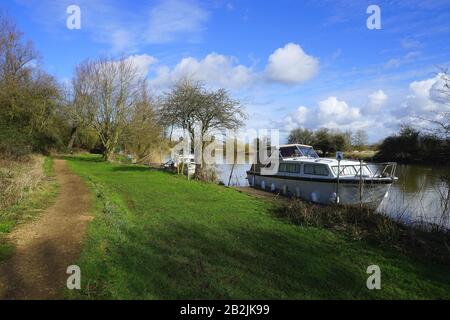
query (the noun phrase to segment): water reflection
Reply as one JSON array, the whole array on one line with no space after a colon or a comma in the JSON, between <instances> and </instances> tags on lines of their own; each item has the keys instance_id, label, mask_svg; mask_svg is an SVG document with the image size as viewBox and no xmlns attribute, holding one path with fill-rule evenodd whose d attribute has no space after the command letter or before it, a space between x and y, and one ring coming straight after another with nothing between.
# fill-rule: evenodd
<instances>
[{"instance_id":1,"label":"water reflection","mask_svg":"<svg viewBox=\"0 0 450 320\"><path fill-rule=\"evenodd\" d=\"M427 222L447 225L450 228L448 217L450 212L448 206L449 182L448 177L450 173L450 168L436 166L414 165L398 165L396 175L400 179L392 186L388 197L384 200L379 209L395 218L401 219L411 223L418 222Z\"/></svg>"},{"instance_id":2,"label":"water reflection","mask_svg":"<svg viewBox=\"0 0 450 320\"><path fill-rule=\"evenodd\" d=\"M450 212L450 197L449 193L450 187L450 180L442 178L450 176L450 168L437 166L415 165L398 165L396 173L398 180L391 188L389 192L388 197L384 199L378 210L391 216L394 218L411 223L422 221L436 223L443 223L450 227L448 219ZM233 165L223 165L217 166L217 171L219 175L221 182L226 185L237 186L248 186L248 182L246 178L246 171L250 169L251 165L235 165L232 173ZM447 207L443 198L447 197ZM442 220L446 213L447 221Z\"/></svg>"}]
</instances>

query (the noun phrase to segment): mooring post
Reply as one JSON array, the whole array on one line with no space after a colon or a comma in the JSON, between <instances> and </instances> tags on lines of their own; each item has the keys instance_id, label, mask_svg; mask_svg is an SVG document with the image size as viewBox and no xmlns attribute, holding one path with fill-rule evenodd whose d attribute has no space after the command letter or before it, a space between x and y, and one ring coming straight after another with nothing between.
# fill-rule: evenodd
<instances>
[{"instance_id":1,"label":"mooring post","mask_svg":"<svg viewBox=\"0 0 450 320\"><path fill-rule=\"evenodd\" d=\"M229 187L230 185L234 169L236 162L236 158L235 158L232 166L229 178L228 185Z\"/></svg>"},{"instance_id":2,"label":"mooring post","mask_svg":"<svg viewBox=\"0 0 450 320\"><path fill-rule=\"evenodd\" d=\"M340 160L338 157L338 166L337 179L336 196L336 204L339 204L340 199L339 198L339 189L340 173Z\"/></svg>"},{"instance_id":3,"label":"mooring post","mask_svg":"<svg viewBox=\"0 0 450 320\"><path fill-rule=\"evenodd\" d=\"M359 188L359 195L360 209L362 209L362 160L360 160L360 171Z\"/></svg>"}]
</instances>

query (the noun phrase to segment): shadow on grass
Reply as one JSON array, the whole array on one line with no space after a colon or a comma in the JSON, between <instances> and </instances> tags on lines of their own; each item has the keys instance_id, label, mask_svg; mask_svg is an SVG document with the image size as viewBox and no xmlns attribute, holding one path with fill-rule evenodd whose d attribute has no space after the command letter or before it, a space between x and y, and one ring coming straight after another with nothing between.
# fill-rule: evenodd
<instances>
[{"instance_id":1,"label":"shadow on grass","mask_svg":"<svg viewBox=\"0 0 450 320\"><path fill-rule=\"evenodd\" d=\"M430 272L428 263L411 264L395 257L385 259L365 253L364 246L342 244L341 248L336 248L336 240L328 238L324 233L306 229L284 234L282 228L276 227L272 229L249 225L245 227L234 225L222 226L220 230L193 222L168 220L155 227L146 223L124 228L120 233L109 232L106 239L110 262L98 261L101 265L93 264L96 276L102 290L92 294L110 298L145 299L321 299L402 298L397 291L406 292L413 297L441 298L448 297L448 276L438 269ZM369 291L366 287L366 266L379 263L384 270L397 270L394 275L384 271L384 291ZM412 275L428 282L420 291L416 286L421 284L409 281ZM108 280L112 277L121 280L112 284ZM406 263L408 271L399 271Z\"/></svg>"},{"instance_id":2,"label":"shadow on grass","mask_svg":"<svg viewBox=\"0 0 450 320\"><path fill-rule=\"evenodd\" d=\"M101 156L100 155L88 154L90 155L81 156L71 155L67 155L59 157L60 158L66 160L70 160L95 163L100 163L105 162Z\"/></svg>"},{"instance_id":3,"label":"shadow on grass","mask_svg":"<svg viewBox=\"0 0 450 320\"><path fill-rule=\"evenodd\" d=\"M125 298L124 296L115 296L118 292L132 294L126 298L188 299L290 299L378 297L375 292L369 292L366 287L365 267L353 263L345 259L339 259L335 248L325 240L320 242L303 235L282 235L278 229L273 230L253 228L224 227L224 231L217 232L194 223L167 222L157 228L138 227L121 231L120 242L110 239L108 248L110 257L114 257L114 262L110 265L103 265L100 269L109 270L105 273L123 280L99 294L104 297L113 294L112 298ZM107 278L100 282L108 282Z\"/></svg>"},{"instance_id":4,"label":"shadow on grass","mask_svg":"<svg viewBox=\"0 0 450 320\"><path fill-rule=\"evenodd\" d=\"M113 166L112 171L121 172L141 172L158 171L158 169L147 167L141 166L123 165L121 166L114 167Z\"/></svg>"}]
</instances>

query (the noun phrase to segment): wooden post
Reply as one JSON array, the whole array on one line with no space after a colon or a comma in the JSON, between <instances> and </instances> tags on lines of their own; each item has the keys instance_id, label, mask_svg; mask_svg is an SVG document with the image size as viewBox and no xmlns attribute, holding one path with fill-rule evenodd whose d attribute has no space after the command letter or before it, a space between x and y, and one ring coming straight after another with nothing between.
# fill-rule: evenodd
<instances>
[{"instance_id":1,"label":"wooden post","mask_svg":"<svg viewBox=\"0 0 450 320\"><path fill-rule=\"evenodd\" d=\"M184 175L184 170L185 166L184 159L182 159L181 170L181 174Z\"/></svg>"},{"instance_id":2,"label":"wooden post","mask_svg":"<svg viewBox=\"0 0 450 320\"><path fill-rule=\"evenodd\" d=\"M360 205L360 209L362 209L362 160L360 160L360 171L359 188L359 197Z\"/></svg>"},{"instance_id":3,"label":"wooden post","mask_svg":"<svg viewBox=\"0 0 450 320\"><path fill-rule=\"evenodd\" d=\"M236 160L235 158L231 169L231 170L228 183L228 185L229 187L231 182L232 176L236 162Z\"/></svg>"},{"instance_id":4,"label":"wooden post","mask_svg":"<svg viewBox=\"0 0 450 320\"><path fill-rule=\"evenodd\" d=\"M340 200L339 197L339 188L340 172L340 159L338 159L338 167L337 180L336 197L336 204L339 204Z\"/></svg>"}]
</instances>

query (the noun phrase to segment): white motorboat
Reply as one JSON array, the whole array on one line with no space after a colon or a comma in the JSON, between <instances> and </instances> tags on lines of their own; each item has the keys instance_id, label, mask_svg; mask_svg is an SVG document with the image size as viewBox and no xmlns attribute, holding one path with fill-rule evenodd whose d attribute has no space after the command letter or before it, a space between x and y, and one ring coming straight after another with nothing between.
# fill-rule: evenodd
<instances>
[{"instance_id":1,"label":"white motorboat","mask_svg":"<svg viewBox=\"0 0 450 320\"><path fill-rule=\"evenodd\" d=\"M195 157L192 153L191 155L176 154L173 159L171 159L163 165L164 168L174 170L172 171L183 170L185 171L183 173L190 176L194 175L196 170Z\"/></svg>"},{"instance_id":2,"label":"white motorboat","mask_svg":"<svg viewBox=\"0 0 450 320\"><path fill-rule=\"evenodd\" d=\"M271 174L266 174L262 168L271 166L271 163L265 166L259 165L253 165L247 173L247 177L250 186L278 193L289 196L293 196L316 203L323 204L337 203L347 205L361 204L372 207L377 208L387 195L392 183L398 179L395 177L396 163L377 164L373 166L363 162L357 161L320 158L311 146L296 144L278 146L279 156L279 162Z\"/></svg>"}]
</instances>

